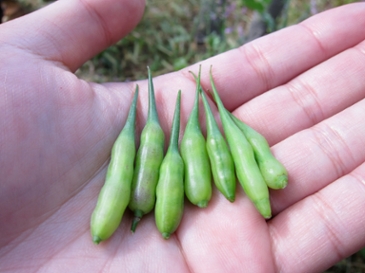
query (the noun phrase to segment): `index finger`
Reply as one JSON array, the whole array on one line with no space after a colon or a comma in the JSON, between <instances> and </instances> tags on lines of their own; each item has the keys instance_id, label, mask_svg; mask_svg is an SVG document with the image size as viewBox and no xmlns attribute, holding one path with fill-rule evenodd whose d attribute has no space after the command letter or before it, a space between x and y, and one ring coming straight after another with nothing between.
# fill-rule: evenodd
<instances>
[{"instance_id":1,"label":"index finger","mask_svg":"<svg viewBox=\"0 0 365 273\"><path fill-rule=\"evenodd\" d=\"M74 71L89 59L124 36L134 28L142 16L144 8L145 1L141 0L130 1L126 0L64 0L54 2L46 7L20 18L8 22L0 27L0 42L5 45L18 49L22 49L26 52L48 60L60 63L65 66Z\"/></svg>"},{"instance_id":2,"label":"index finger","mask_svg":"<svg viewBox=\"0 0 365 273\"><path fill-rule=\"evenodd\" d=\"M209 66L213 65L213 76L223 102L230 112L252 98L268 90L285 83L296 76L329 58L357 44L365 39L365 3L356 3L329 10L310 18L303 22L255 40L238 48L201 62L203 68L201 81L204 89L209 89ZM198 63L189 70L198 71ZM182 70L183 74L189 77L188 70Z\"/></svg>"}]
</instances>

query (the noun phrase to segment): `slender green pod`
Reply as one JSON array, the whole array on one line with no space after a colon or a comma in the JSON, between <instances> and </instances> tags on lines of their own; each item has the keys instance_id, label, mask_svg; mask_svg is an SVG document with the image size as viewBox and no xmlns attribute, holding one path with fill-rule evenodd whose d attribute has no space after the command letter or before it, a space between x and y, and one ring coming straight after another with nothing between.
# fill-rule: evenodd
<instances>
[{"instance_id":1,"label":"slender green pod","mask_svg":"<svg viewBox=\"0 0 365 273\"><path fill-rule=\"evenodd\" d=\"M250 143L254 151L255 157L264 179L270 189L283 189L287 186L288 180L288 176L287 171L283 165L274 157L266 140L262 135L230 113L232 118L236 124L241 130L245 135L247 139Z\"/></svg>"},{"instance_id":2,"label":"slender green pod","mask_svg":"<svg viewBox=\"0 0 365 273\"><path fill-rule=\"evenodd\" d=\"M184 206L184 163L182 158L180 155L178 147L180 120L180 105L181 91L179 91L177 97L173 121L169 145L167 152L161 164L159 180L157 185L156 192L155 219L157 227L164 239L168 239L173 232L178 228L182 218Z\"/></svg>"},{"instance_id":3,"label":"slender green pod","mask_svg":"<svg viewBox=\"0 0 365 273\"><path fill-rule=\"evenodd\" d=\"M156 107L153 84L150 69L148 68L149 107L147 121L145 126L141 133L140 144L136 157L135 168L132 184L131 198L130 200L129 207L134 213L134 217L130 231L134 232L139 222L143 215L148 213L153 210L155 204L156 194L156 187L159 176L159 170L163 159L164 151L164 133L159 123L158 115Z\"/></svg>"},{"instance_id":4,"label":"slender green pod","mask_svg":"<svg viewBox=\"0 0 365 273\"><path fill-rule=\"evenodd\" d=\"M236 184L236 178L233 159L225 139L221 133L212 112L205 94L200 86L200 92L204 106L206 115L207 136L206 141L206 147L210 161L213 178L215 184L217 188L230 202L234 202L235 198Z\"/></svg>"},{"instance_id":5,"label":"slender green pod","mask_svg":"<svg viewBox=\"0 0 365 273\"><path fill-rule=\"evenodd\" d=\"M206 207L211 198L212 192L211 171L208 154L207 154L205 138L202 133L199 122L199 86L197 83L196 90L196 94L193 108L189 117L181 143L181 153L185 167L185 194L191 203L202 208ZM198 81L200 83L200 72L199 70Z\"/></svg>"},{"instance_id":6,"label":"slender green pod","mask_svg":"<svg viewBox=\"0 0 365 273\"><path fill-rule=\"evenodd\" d=\"M248 197L253 203L262 216L267 219L271 217L271 209L269 197L269 191L265 181L256 162L251 144L248 141L243 133L232 119L225 108L219 96L214 83L212 75L212 67L210 70L210 80L215 100L217 104L222 122L226 138L230 148L235 166L237 177L245 192Z\"/></svg>"},{"instance_id":7,"label":"slender green pod","mask_svg":"<svg viewBox=\"0 0 365 273\"><path fill-rule=\"evenodd\" d=\"M138 86L137 84L134 96L125 125L115 142L112 148L111 157L106 176L105 182L100 192L96 206L92 214L90 224L91 235L94 243L99 244L101 241L106 240L113 234L120 224L122 217L130 199L131 186L134 168L134 161L136 152L135 141L135 124L137 103L138 91Z\"/></svg>"}]
</instances>

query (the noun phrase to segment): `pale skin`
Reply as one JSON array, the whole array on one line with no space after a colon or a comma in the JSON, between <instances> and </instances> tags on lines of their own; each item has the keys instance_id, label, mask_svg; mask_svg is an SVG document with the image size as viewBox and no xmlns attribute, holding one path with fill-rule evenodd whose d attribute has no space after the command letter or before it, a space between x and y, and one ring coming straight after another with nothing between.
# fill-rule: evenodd
<instances>
[{"instance_id":1,"label":"pale skin","mask_svg":"<svg viewBox=\"0 0 365 273\"><path fill-rule=\"evenodd\" d=\"M202 84L204 89L210 88L208 72L211 64L217 88L227 108L265 136L272 147L272 151L289 171L289 186L284 190L272 192L273 218L266 223L238 186L236 201L232 204L215 190L208 207L202 210L186 203L181 226L168 241L163 239L155 226L153 214L144 217L134 235L130 233L131 213L126 214L119 229L109 240L98 245L92 243L89 227L89 220L105 176L110 149L125 121L136 82L97 84L82 81L73 74L84 62L131 31L143 14L144 1L110 0L62 0L34 13L0 26L0 235L0 272L240 272L320 272L365 246L365 124L365 3L349 5L317 15L300 24L264 37L244 46L202 62ZM168 140L177 90L182 89L181 123L186 123L195 96L195 82L188 70L198 73L199 64L180 71L155 78L155 90L161 124ZM141 81L137 120L137 134L143 127L147 113L147 81Z\"/></svg>"}]
</instances>

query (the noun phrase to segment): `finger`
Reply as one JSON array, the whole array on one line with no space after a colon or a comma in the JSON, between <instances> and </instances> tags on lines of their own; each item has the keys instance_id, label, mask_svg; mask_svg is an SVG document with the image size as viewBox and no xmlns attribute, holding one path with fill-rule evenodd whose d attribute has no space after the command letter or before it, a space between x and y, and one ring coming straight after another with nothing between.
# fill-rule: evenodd
<instances>
[{"instance_id":1,"label":"finger","mask_svg":"<svg viewBox=\"0 0 365 273\"><path fill-rule=\"evenodd\" d=\"M289 206L324 187L336 179L350 172L365 160L364 155L357 150L364 144L365 130L362 119L364 106L365 86L363 79L365 75L364 55L365 49L365 41L356 46L341 53L304 73L285 85L272 90L252 100L236 111L236 115L243 115L245 120L252 124L254 128L265 135L271 144L284 140L273 147L273 151L276 156L288 169L289 177L289 185L285 190L271 192L274 215ZM299 132L306 128L310 129ZM314 127L310 127L317 123Z\"/></svg>"},{"instance_id":2,"label":"finger","mask_svg":"<svg viewBox=\"0 0 365 273\"><path fill-rule=\"evenodd\" d=\"M263 94L244 105L235 111L235 115L251 125L265 136L272 145L301 130L309 127L339 112L357 102L365 97L365 84L363 80L365 76L365 41L356 46L345 51L307 71L286 84Z\"/></svg>"},{"instance_id":3,"label":"finger","mask_svg":"<svg viewBox=\"0 0 365 273\"><path fill-rule=\"evenodd\" d=\"M213 66L213 75L218 90L224 103L229 110L233 110L248 100L268 90L285 83L289 80L312 67L342 51L357 44L365 39L365 3L357 3L330 10L312 17L300 24L279 31L256 40L239 48L214 57L203 62L202 83L205 90L210 88L208 73L210 64ZM188 69L195 71L199 69L197 65ZM182 71L187 74L187 70Z\"/></svg>"},{"instance_id":4,"label":"finger","mask_svg":"<svg viewBox=\"0 0 365 273\"><path fill-rule=\"evenodd\" d=\"M28 15L3 25L0 29L1 32L0 39L2 43L24 49L43 58L61 63L74 71L86 61L99 52L117 41L133 29L140 19L142 15L144 7L144 0L135 1L121 0L106 0L102 1L96 0L64 0L58 1L46 7Z\"/></svg>"},{"instance_id":5,"label":"finger","mask_svg":"<svg viewBox=\"0 0 365 273\"><path fill-rule=\"evenodd\" d=\"M275 144L296 132L309 127L342 110L363 98L365 94L365 84L363 80L365 73L365 64L364 59L365 41L356 46L348 49L301 74L285 85L280 86L253 99L235 110L234 114L265 136L271 145ZM184 125L194 102L195 82L190 73L185 75L178 72L155 78L154 83L159 113L164 131L168 134L170 126L169 122L173 113L174 98L177 96L173 93L180 89L184 91L182 95L184 102L181 109L182 123ZM202 127L204 130L204 113L200 110ZM230 97L230 101L236 101L236 94L234 98ZM194 66L187 69L194 71ZM143 103L147 108L147 100ZM346 96L342 91L346 89ZM144 85L141 83L142 91Z\"/></svg>"},{"instance_id":6,"label":"finger","mask_svg":"<svg viewBox=\"0 0 365 273\"><path fill-rule=\"evenodd\" d=\"M288 171L289 175L289 181L288 185L284 190L271 192L271 198L273 210L273 214L277 214L291 205L308 196L318 191L333 181L350 172L365 161L365 154L359 151L359 147L365 146L365 126L363 122L363 110L365 107L365 100L363 100L335 116L322 122L311 128L300 132L273 147L273 151L276 157L284 164Z\"/></svg>"},{"instance_id":7,"label":"finger","mask_svg":"<svg viewBox=\"0 0 365 273\"><path fill-rule=\"evenodd\" d=\"M315 194L310 196L294 205L281 213L270 221L269 226L272 237L273 252L276 257L276 272L322 272L329 267L345 257L349 256L365 246L365 235L364 231L365 221L365 213L364 209L365 203L365 164L363 164L350 174L343 177Z\"/></svg>"},{"instance_id":8,"label":"finger","mask_svg":"<svg viewBox=\"0 0 365 273\"><path fill-rule=\"evenodd\" d=\"M284 83L307 69L340 52L358 43L365 38L363 30L365 23L365 17L361 15L365 12L365 5L361 4L340 7L309 19L301 25L288 28L253 42L257 43L262 52L267 52L270 64L276 74L270 74L271 87ZM214 65L213 73L218 89L228 108L233 109L250 97L257 95L265 90L260 79L254 75L255 69L242 61L242 50L235 49L203 62L202 77L202 83L207 91L210 87L208 74L210 64ZM172 117L175 94L170 92L176 92L181 88L183 101L181 112L182 118L181 122L183 126L192 107L195 89L195 82L189 71L198 72L200 63L180 71L154 78L154 82L156 97L161 124L168 137L170 115ZM268 138L269 142L273 144L287 136L282 132L278 134L279 125L273 130L277 123L271 120L273 115L265 116L270 108L261 103L254 111L246 107L241 109L245 114L243 119ZM351 14L356 19L356 23L348 18ZM204 128L204 116L201 110L201 120ZM263 130L268 123L270 129ZM283 105L275 105L281 110ZM309 34L310 30L317 35ZM271 104L279 100L275 98ZM350 100L356 98L348 96ZM236 90L245 90L240 93ZM302 87L303 92L308 91ZM143 83L140 88L143 90ZM287 132L292 133L293 129ZM319 37L317 41L314 37ZM318 75L317 71L313 74Z\"/></svg>"}]
</instances>

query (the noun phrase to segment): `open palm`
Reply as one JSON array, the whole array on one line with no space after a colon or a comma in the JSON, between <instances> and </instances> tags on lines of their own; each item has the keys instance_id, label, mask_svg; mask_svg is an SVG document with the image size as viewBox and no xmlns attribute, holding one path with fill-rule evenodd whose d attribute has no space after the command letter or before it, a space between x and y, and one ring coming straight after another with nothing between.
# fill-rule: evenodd
<instances>
[{"instance_id":1,"label":"open palm","mask_svg":"<svg viewBox=\"0 0 365 273\"><path fill-rule=\"evenodd\" d=\"M202 62L202 86L209 90L208 70L212 64L217 87L227 108L260 132L268 139L276 156L288 169L289 185L285 190L270 192L274 218L266 222L256 211L240 188L235 201L232 205L216 190L207 209L200 209L186 203L182 222L176 233L167 241L162 239L155 226L153 214L144 217L134 235L129 232L132 213L126 212L120 227L111 239L96 246L92 242L89 229L89 219L104 179L111 148L123 125L132 99L135 83L92 84L78 79L73 72L87 60L122 37L135 26L142 15L145 1L109 0L63 0L22 18L6 23L0 27L0 176L0 272L8 272L287 272L320 272L365 245L365 151L365 100L365 4L352 4L320 14L296 26L290 27L241 47ZM195 83L188 71L198 72L198 64L181 71L155 78L155 90L161 124L168 139L177 91L182 89L182 127L185 124L194 99ZM146 119L147 107L147 84L144 80L140 85L137 124L137 132L141 131Z\"/></svg>"}]
</instances>

